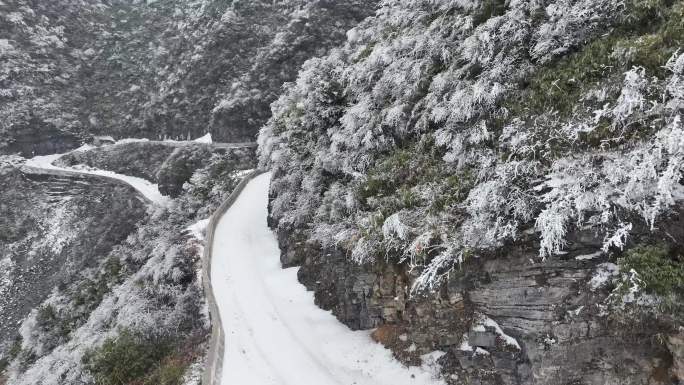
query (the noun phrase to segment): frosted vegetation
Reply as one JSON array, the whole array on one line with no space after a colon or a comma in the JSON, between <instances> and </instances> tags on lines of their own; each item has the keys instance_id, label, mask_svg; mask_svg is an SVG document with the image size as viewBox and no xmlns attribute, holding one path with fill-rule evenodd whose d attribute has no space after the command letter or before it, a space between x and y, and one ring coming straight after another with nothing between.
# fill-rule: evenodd
<instances>
[{"instance_id":1,"label":"frosted vegetation","mask_svg":"<svg viewBox=\"0 0 684 385\"><path fill-rule=\"evenodd\" d=\"M412 266L419 274L413 289L435 288L442 278L468 258L495 252L505 245L533 239L540 261L564 252L570 232L581 229L604 238L603 252L620 251L630 240L630 233L638 226L653 229L684 197L682 174L684 163L684 47L683 3L679 1L593 0L568 1L384 0L375 15L348 32L347 44L326 56L307 61L298 78L272 106L273 116L260 133L260 163L274 169L272 214L278 226L285 231L303 231L310 241L346 250L350 258L361 263L384 258Z\"/></svg>"}]
</instances>

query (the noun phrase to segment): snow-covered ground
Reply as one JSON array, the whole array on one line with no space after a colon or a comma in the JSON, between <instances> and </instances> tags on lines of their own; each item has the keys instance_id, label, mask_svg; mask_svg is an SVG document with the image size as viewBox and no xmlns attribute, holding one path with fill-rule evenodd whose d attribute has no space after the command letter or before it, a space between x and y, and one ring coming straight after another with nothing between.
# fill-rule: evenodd
<instances>
[{"instance_id":1,"label":"snow-covered ground","mask_svg":"<svg viewBox=\"0 0 684 385\"><path fill-rule=\"evenodd\" d=\"M205 135L194 140L194 142L201 143L209 144L213 143L212 137L211 133L210 133L205 134Z\"/></svg>"},{"instance_id":2,"label":"snow-covered ground","mask_svg":"<svg viewBox=\"0 0 684 385\"><path fill-rule=\"evenodd\" d=\"M204 241L205 231L209 222L209 219L203 219L187 227L186 230L197 239L200 241Z\"/></svg>"},{"instance_id":3,"label":"snow-covered ground","mask_svg":"<svg viewBox=\"0 0 684 385\"><path fill-rule=\"evenodd\" d=\"M268 192L270 174L263 174L249 183L234 204L220 220L214 238L211 278L226 337L222 384L239 385L326 385L330 384L349 385L402 385L443 384L434 378L435 367L407 368L396 361L388 350L373 341L367 331L352 331L342 324L330 313L315 306L312 293L307 291L297 280L297 268L281 269L277 240L266 224Z\"/></svg>"},{"instance_id":4,"label":"snow-covered ground","mask_svg":"<svg viewBox=\"0 0 684 385\"><path fill-rule=\"evenodd\" d=\"M26 161L25 166L48 170L58 170L93 175L105 176L125 182L140 192L144 196L154 203L160 205L165 205L169 202L169 198L161 194L157 185L141 178L120 174L111 171L103 170L87 167L61 167L53 165L53 162L66 154L51 154L53 155L37 156ZM86 145L74 151L85 151L91 148Z\"/></svg>"}]
</instances>

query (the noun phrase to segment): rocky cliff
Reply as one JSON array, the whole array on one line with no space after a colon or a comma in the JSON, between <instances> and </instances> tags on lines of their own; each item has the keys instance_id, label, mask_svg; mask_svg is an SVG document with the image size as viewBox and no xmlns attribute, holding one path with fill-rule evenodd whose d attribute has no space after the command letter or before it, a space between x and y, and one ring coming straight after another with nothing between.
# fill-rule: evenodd
<instances>
[{"instance_id":1,"label":"rocky cliff","mask_svg":"<svg viewBox=\"0 0 684 385\"><path fill-rule=\"evenodd\" d=\"M589 237L575 243L576 249L560 258L541 263L532 263L537 256L533 240L525 247L512 247L495 255L482 256L465 262L458 271L452 272L434 292L412 294L412 286L418 275L408 266L384 262L360 265L349 261L348 254L338 248L323 248L314 243L293 241L294 237L281 233L281 248L288 253L284 263L301 265L298 277L315 295L316 304L331 311L343 322L353 329L375 329L374 338L394 351L395 355L406 364L418 365L422 354L438 350L446 353L439 361L448 384L676 384L681 373L681 335L680 304L663 313L635 303L616 303L615 290L619 282L619 268L606 257L582 254L601 245L601 239ZM681 231L681 215L674 216L660 235L664 238L668 230Z\"/></svg>"}]
</instances>

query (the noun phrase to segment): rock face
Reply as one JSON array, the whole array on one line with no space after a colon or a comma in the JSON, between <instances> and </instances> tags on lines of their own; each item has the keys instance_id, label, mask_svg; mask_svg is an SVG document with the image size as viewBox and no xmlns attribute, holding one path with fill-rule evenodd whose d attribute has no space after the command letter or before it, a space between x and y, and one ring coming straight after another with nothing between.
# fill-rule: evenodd
<instances>
[{"instance_id":1,"label":"rock face","mask_svg":"<svg viewBox=\"0 0 684 385\"><path fill-rule=\"evenodd\" d=\"M115 245L123 241L146 214L146 205L135 191L127 185L112 182L96 177L71 178L39 175L25 175L16 169L2 172L3 183L0 187L0 227L2 235L0 243L0 349L16 336L18 324L58 286L68 284L85 268L97 266L101 258L107 255Z\"/></svg>"},{"instance_id":2,"label":"rock face","mask_svg":"<svg viewBox=\"0 0 684 385\"><path fill-rule=\"evenodd\" d=\"M420 364L420 355L436 350L447 352L440 360L445 378L450 384L564 385L675 384L681 379L681 337L671 323L646 316L616 317L605 312L605 301L613 287L609 284L590 284L596 272L606 266L605 258L573 258L598 240L585 238L586 244L574 243L574 251L564 257L539 262L535 247L510 249L506 254L469 260L435 292L411 295L411 286L415 277L406 266L377 261L371 264L359 265L350 261L344 252L301 241L296 234L280 232L283 266L301 265L298 275L301 282L314 293L318 305L333 312L341 321L353 329L378 328L375 333L376 339L392 349L398 358L409 364ZM672 335L667 344L658 339L657 335Z\"/></svg>"},{"instance_id":3,"label":"rock face","mask_svg":"<svg viewBox=\"0 0 684 385\"><path fill-rule=\"evenodd\" d=\"M25 157L29 157L37 155L43 155L55 153L62 153L78 147L81 143L82 139L76 135L70 133L56 128L33 117L26 125L17 128L12 139L3 146L0 138L0 154L9 154L18 153Z\"/></svg>"},{"instance_id":4,"label":"rock face","mask_svg":"<svg viewBox=\"0 0 684 385\"><path fill-rule=\"evenodd\" d=\"M684 378L684 328L680 327L677 334L669 337L667 344L668 348L672 354L673 358L673 368L672 366L673 373L678 379Z\"/></svg>"}]
</instances>

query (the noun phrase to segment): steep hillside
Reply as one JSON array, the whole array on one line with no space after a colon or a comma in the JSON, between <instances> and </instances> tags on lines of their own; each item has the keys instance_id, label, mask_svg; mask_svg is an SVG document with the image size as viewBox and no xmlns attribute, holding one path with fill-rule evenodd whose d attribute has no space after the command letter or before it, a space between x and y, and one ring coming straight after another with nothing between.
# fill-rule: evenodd
<instances>
[{"instance_id":1,"label":"steep hillside","mask_svg":"<svg viewBox=\"0 0 684 385\"><path fill-rule=\"evenodd\" d=\"M344 40L344 32L372 12L374 1L264 1L172 0L155 2L78 0L57 3L10 0L0 3L0 56L6 64L0 73L1 135L0 149L3 153L44 154L71 148L93 134L103 134L118 137L197 137L211 131L219 141L254 141L257 130L270 116L268 105L277 98L282 84L293 79L300 65L310 57L323 54L332 46Z\"/></svg>"},{"instance_id":2,"label":"steep hillside","mask_svg":"<svg viewBox=\"0 0 684 385\"><path fill-rule=\"evenodd\" d=\"M2 162L1 176L5 182L0 190L0 225L2 236L0 240L0 312L2 319L0 330L0 356L4 353L17 332L17 327L30 311L46 299L57 286L69 284L77 279L77 272L97 266L101 255L109 253L115 245L123 241L145 215L145 207L130 187L109 182L95 178L72 179L47 175L24 175L18 169Z\"/></svg>"},{"instance_id":3,"label":"steep hillside","mask_svg":"<svg viewBox=\"0 0 684 385\"><path fill-rule=\"evenodd\" d=\"M684 4L680 1L422 1L384 1L375 15L347 33L347 44L325 57L307 61L298 78L272 106L273 116L259 134L261 165L273 169L271 223L280 236L284 265L302 265L299 278L316 293L316 300L353 328L382 327L377 337L408 362L415 362L418 353L444 349L443 369L452 383L521 384L610 384L673 383L684 378L681 345L684 235L681 230L684 156L683 110L684 106Z\"/></svg>"},{"instance_id":4,"label":"steep hillside","mask_svg":"<svg viewBox=\"0 0 684 385\"><path fill-rule=\"evenodd\" d=\"M0 382L7 376L8 384L53 385L81 383L118 384L125 383L158 384L199 383L210 325L200 278L202 248L201 227L192 226L208 217L240 181L245 171L254 167L253 150L242 154L236 150L211 155L201 164L194 163L192 154L167 153L167 169L190 171L191 177L182 186L175 199L169 199L164 206L146 206L131 188L84 176L83 180L24 175L18 168L24 161L17 157L2 157L3 176L15 182L2 187L3 213L9 213L0 223L3 229L12 229L0 241L1 260L0 293L5 294L0 302L3 318L0 334ZM104 166L113 158L107 150L128 160L128 167L149 172L158 166L145 155L155 147L149 144L148 151L140 151L140 143L128 147L114 146L96 149L95 154L76 156Z\"/></svg>"},{"instance_id":5,"label":"steep hillside","mask_svg":"<svg viewBox=\"0 0 684 385\"><path fill-rule=\"evenodd\" d=\"M284 1L228 1L200 1L193 10L183 10L189 15L172 30L165 31L167 44L162 49L167 52L165 66L158 71L155 84L159 92L147 101L144 116L146 129L167 135L203 134L208 128L217 141L254 141L259 128L270 116L269 104L278 98L283 83L294 79L301 64L311 57L324 55L329 48L342 42L347 30L372 13L376 2L367 0L321 1L290 0ZM176 12L188 6L181 0L176 7Z\"/></svg>"}]
</instances>

